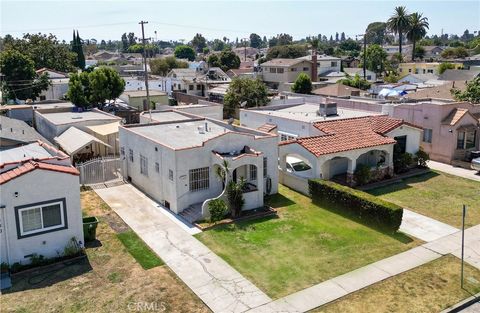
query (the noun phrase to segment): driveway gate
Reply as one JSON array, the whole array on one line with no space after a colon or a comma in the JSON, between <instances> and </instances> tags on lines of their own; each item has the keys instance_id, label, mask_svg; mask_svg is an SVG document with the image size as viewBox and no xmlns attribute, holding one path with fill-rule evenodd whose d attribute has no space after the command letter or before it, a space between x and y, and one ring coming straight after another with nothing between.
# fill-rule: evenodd
<instances>
[{"instance_id":1,"label":"driveway gate","mask_svg":"<svg viewBox=\"0 0 480 313\"><path fill-rule=\"evenodd\" d=\"M114 180L122 180L121 167L122 162L120 158L110 157L101 157L89 160L85 162L81 163L77 163L76 166L80 173L80 184L85 185L96 184Z\"/></svg>"}]
</instances>

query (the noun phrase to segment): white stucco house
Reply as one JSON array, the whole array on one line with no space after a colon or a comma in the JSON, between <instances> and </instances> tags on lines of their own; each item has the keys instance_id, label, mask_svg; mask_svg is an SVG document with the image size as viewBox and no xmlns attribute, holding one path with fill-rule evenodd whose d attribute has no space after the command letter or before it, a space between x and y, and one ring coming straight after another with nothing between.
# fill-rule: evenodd
<instances>
[{"instance_id":1,"label":"white stucco house","mask_svg":"<svg viewBox=\"0 0 480 313\"><path fill-rule=\"evenodd\" d=\"M383 176L393 174L393 147L398 144L401 152L416 153L419 149L422 129L398 119L391 118L379 112L365 111L337 106L337 99L312 96L303 98L296 96L276 102L283 103L260 108L240 110L240 122L242 126L259 129L278 134L279 144L279 182L304 193L308 193L307 178L339 179L353 186L353 175L358 164L364 164L370 166L379 179ZM295 172L287 160L290 157L304 162L310 169L301 173Z\"/></svg>"},{"instance_id":2,"label":"white stucco house","mask_svg":"<svg viewBox=\"0 0 480 313\"><path fill-rule=\"evenodd\" d=\"M223 189L222 183L215 173L227 160L231 178L236 181L245 178L247 185L244 194L245 204L243 210L255 209L263 206L264 195L277 193L278 178L277 161L278 156L277 135L237 126L213 119L196 116L187 117L177 112L164 112L165 118L156 117L164 122L145 124L120 126L120 143L124 177L154 199L176 214L188 212L190 221L208 216L206 201L222 195Z\"/></svg>"},{"instance_id":3,"label":"white stucco house","mask_svg":"<svg viewBox=\"0 0 480 313\"><path fill-rule=\"evenodd\" d=\"M118 140L118 128L122 118L96 109L90 111L76 112L68 112L42 113L35 110L35 127L40 134L66 152L72 157L76 155L82 159L87 159L95 156L118 155L119 151Z\"/></svg>"},{"instance_id":4,"label":"white stucco house","mask_svg":"<svg viewBox=\"0 0 480 313\"><path fill-rule=\"evenodd\" d=\"M79 245L83 245L83 233L82 216L80 204L79 173L71 164L69 156L40 141L35 143L0 151L0 186L1 190L0 205L0 263L12 264L17 262L25 264L30 262L30 258L33 254L42 255L47 258L61 256L68 242L74 237Z\"/></svg>"},{"instance_id":5,"label":"white stucco house","mask_svg":"<svg viewBox=\"0 0 480 313\"><path fill-rule=\"evenodd\" d=\"M63 99L66 94L68 90L69 78L69 74L61 72L46 68L41 68L35 72L40 75L46 73L48 76L50 84L47 89L41 92L39 96L39 101L46 100L56 100Z\"/></svg>"}]
</instances>

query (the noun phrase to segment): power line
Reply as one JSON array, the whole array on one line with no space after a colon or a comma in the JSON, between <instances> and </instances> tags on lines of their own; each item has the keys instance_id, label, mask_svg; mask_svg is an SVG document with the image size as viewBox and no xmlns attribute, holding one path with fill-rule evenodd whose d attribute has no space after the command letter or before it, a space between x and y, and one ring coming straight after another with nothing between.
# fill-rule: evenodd
<instances>
[{"instance_id":1,"label":"power line","mask_svg":"<svg viewBox=\"0 0 480 313\"><path fill-rule=\"evenodd\" d=\"M84 28L105 27L109 26L126 25L130 25L136 23L134 22L122 22L118 23L98 24L92 25L94 24L81 26L74 25L76 26L55 27L50 28L38 29L39 28L33 29L13 30L1 30L0 32L2 33L6 33L27 32L38 32L52 30L57 30L74 29L72 28L80 29Z\"/></svg>"}]
</instances>

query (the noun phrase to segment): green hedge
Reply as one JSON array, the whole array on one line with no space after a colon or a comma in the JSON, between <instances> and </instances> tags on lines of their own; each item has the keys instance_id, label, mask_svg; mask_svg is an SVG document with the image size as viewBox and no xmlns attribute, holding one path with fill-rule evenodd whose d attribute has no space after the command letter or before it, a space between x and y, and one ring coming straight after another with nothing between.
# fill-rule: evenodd
<instances>
[{"instance_id":1,"label":"green hedge","mask_svg":"<svg viewBox=\"0 0 480 313\"><path fill-rule=\"evenodd\" d=\"M326 203L330 204L333 209L347 211L364 222L392 231L398 231L402 220L403 210L400 206L383 200L362 191L358 190L329 181L317 179L315 180L309 180L309 192L314 202Z\"/></svg>"}]
</instances>

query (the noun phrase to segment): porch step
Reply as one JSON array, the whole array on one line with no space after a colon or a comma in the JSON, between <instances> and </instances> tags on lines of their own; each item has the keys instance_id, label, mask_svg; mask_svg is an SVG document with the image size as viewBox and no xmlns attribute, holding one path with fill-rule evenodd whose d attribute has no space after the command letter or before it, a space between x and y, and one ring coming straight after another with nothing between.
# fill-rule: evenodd
<instances>
[{"instance_id":1,"label":"porch step","mask_svg":"<svg viewBox=\"0 0 480 313\"><path fill-rule=\"evenodd\" d=\"M190 206L178 214L190 223L192 223L201 219L202 217L202 204L204 203L197 203Z\"/></svg>"}]
</instances>

